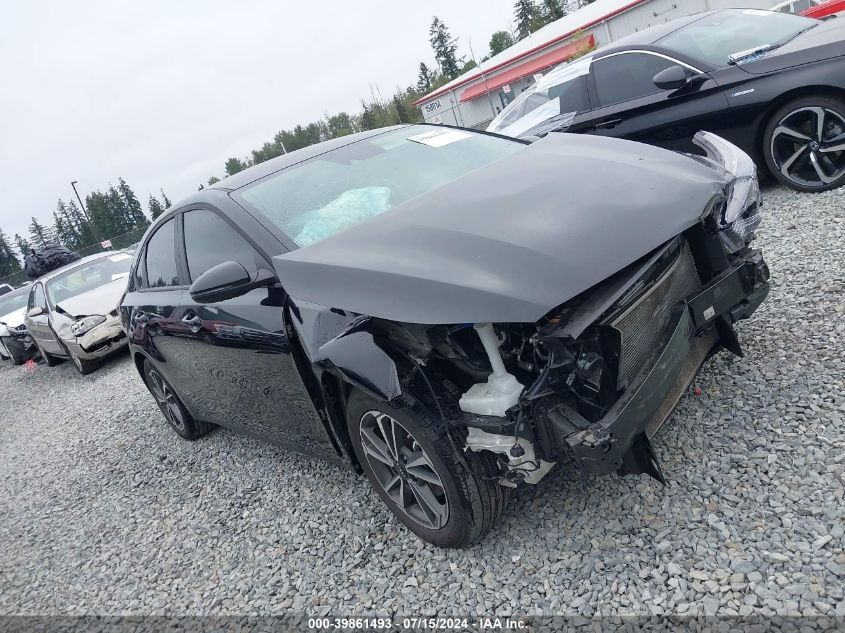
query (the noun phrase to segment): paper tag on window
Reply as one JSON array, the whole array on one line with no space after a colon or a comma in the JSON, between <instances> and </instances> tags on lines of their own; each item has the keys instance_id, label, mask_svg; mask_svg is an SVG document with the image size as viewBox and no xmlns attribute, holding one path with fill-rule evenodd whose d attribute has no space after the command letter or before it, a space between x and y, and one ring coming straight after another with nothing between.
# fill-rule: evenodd
<instances>
[{"instance_id":1,"label":"paper tag on window","mask_svg":"<svg viewBox=\"0 0 845 633\"><path fill-rule=\"evenodd\" d=\"M742 12L748 15L764 16L768 16L775 15L775 13L771 11L752 9L748 9Z\"/></svg>"},{"instance_id":2,"label":"paper tag on window","mask_svg":"<svg viewBox=\"0 0 845 633\"><path fill-rule=\"evenodd\" d=\"M118 262L123 261L132 257L131 255L124 253L120 253L112 256L109 256L108 259L113 262Z\"/></svg>"},{"instance_id":3,"label":"paper tag on window","mask_svg":"<svg viewBox=\"0 0 845 633\"><path fill-rule=\"evenodd\" d=\"M471 137L471 134L457 130L447 129L439 129L408 137L409 141L415 142L437 148L442 147L461 140L464 140Z\"/></svg>"}]
</instances>

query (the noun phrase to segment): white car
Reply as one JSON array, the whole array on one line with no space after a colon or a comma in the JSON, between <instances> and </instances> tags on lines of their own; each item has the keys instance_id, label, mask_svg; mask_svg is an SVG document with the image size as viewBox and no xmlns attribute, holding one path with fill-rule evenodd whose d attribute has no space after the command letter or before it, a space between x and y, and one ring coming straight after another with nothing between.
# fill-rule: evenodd
<instances>
[{"instance_id":1,"label":"white car","mask_svg":"<svg viewBox=\"0 0 845 633\"><path fill-rule=\"evenodd\" d=\"M4 294L0 296L0 359L5 360L11 359L15 365L20 365L32 357L33 344L24 322L29 292L28 286Z\"/></svg>"},{"instance_id":2,"label":"white car","mask_svg":"<svg viewBox=\"0 0 845 633\"><path fill-rule=\"evenodd\" d=\"M772 11L784 13L797 14L815 7L825 2L827 0L789 0L779 4L772 8Z\"/></svg>"}]
</instances>

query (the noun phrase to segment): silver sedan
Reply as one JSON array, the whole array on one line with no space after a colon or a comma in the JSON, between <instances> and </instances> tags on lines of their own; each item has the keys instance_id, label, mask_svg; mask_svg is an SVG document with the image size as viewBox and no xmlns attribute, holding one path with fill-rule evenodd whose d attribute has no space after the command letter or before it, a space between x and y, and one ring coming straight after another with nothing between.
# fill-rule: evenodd
<instances>
[{"instance_id":1,"label":"silver sedan","mask_svg":"<svg viewBox=\"0 0 845 633\"><path fill-rule=\"evenodd\" d=\"M56 364L60 358L69 358L79 373L87 374L95 370L103 357L126 346L127 342L116 307L126 288L132 257L130 253L119 251L103 253L87 257L53 271L35 281L30 289L25 322L35 344L48 366Z\"/></svg>"}]
</instances>

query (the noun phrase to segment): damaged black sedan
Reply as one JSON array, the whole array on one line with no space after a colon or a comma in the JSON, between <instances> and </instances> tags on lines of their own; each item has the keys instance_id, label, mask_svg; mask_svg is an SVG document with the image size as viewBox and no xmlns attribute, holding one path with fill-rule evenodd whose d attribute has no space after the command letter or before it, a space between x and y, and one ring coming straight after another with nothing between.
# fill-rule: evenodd
<instances>
[{"instance_id":1,"label":"damaged black sedan","mask_svg":"<svg viewBox=\"0 0 845 633\"><path fill-rule=\"evenodd\" d=\"M184 438L195 439L220 424L365 472L382 500L405 525L426 541L441 546L463 546L484 536L501 515L513 486L537 483L558 462L569 462L585 473L647 474L664 481L650 443L706 359L721 349L742 355L733 324L752 315L768 293L768 270L760 252L750 247L760 220L760 196L753 161L744 153L715 135L700 133L695 139L707 156L688 156L628 141L555 133L533 143L459 129L431 126L401 126L337 139L265 162L228 178L171 209L150 228L138 250L120 313L136 366L170 426Z\"/></svg>"}]
</instances>

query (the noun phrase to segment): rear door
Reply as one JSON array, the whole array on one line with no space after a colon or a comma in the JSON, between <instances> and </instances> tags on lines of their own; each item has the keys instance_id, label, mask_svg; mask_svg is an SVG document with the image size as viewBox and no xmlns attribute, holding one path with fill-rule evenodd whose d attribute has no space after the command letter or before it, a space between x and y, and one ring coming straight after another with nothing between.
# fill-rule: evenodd
<instances>
[{"instance_id":1,"label":"rear door","mask_svg":"<svg viewBox=\"0 0 845 633\"><path fill-rule=\"evenodd\" d=\"M53 333L49 323L49 310L43 283L39 282L35 282L31 290L28 302L27 312L33 308L38 307L42 308L42 313L34 317L27 317L27 321L28 329L31 335L42 350L50 354L66 355L63 348L60 345Z\"/></svg>"},{"instance_id":2,"label":"rear door","mask_svg":"<svg viewBox=\"0 0 845 633\"><path fill-rule=\"evenodd\" d=\"M710 131L732 139L732 131L727 122L728 101L722 89L709 75L680 61L655 52L641 51L624 51L593 61L590 74L590 97L594 107L586 131L596 134L644 142L673 150L693 152L699 151L692 143L692 137L700 130ZM698 78L680 90L661 90L652 81L657 73L676 65L681 65Z\"/></svg>"},{"instance_id":3,"label":"rear door","mask_svg":"<svg viewBox=\"0 0 845 633\"><path fill-rule=\"evenodd\" d=\"M121 304L124 311L124 322L131 342L142 349L145 354L176 390L190 410L193 381L193 359L187 338L188 329L182 322L183 298L186 293L187 284L176 257L177 227L181 217L176 215L158 227L142 247L125 296Z\"/></svg>"},{"instance_id":4,"label":"rear door","mask_svg":"<svg viewBox=\"0 0 845 633\"><path fill-rule=\"evenodd\" d=\"M283 319L283 311L286 295L281 285L252 289L242 296L212 304L197 303L186 293L182 320L187 324L196 369L197 401L199 415L224 426L235 428L297 450L314 451L336 457L334 446L297 370L290 348ZM260 269L273 270L270 255L254 239L257 234L270 234L247 215L239 218L240 229L230 223L219 210L208 207L188 211L183 215L184 259L190 282L222 262L237 261L253 274ZM273 255L284 251L279 243Z\"/></svg>"}]
</instances>

